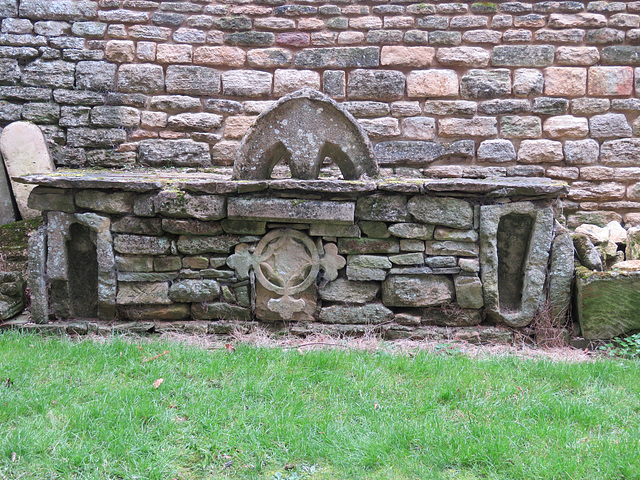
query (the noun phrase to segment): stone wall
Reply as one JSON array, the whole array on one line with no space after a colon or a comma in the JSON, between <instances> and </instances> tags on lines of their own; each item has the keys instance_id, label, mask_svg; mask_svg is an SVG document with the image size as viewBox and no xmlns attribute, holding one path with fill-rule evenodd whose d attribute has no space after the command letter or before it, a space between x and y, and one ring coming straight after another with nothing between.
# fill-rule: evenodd
<instances>
[{"instance_id":1,"label":"stone wall","mask_svg":"<svg viewBox=\"0 0 640 480\"><path fill-rule=\"evenodd\" d=\"M30 194L30 207L44 211L45 227L30 240L31 317L40 324L52 318L174 322L201 322L210 333L220 333L255 321L304 334L315 332L358 335L375 330L390 338L424 338L433 326L463 328L479 325L528 326L548 297L552 299L559 323L568 308L573 267L571 236L554 231L553 202L566 193L566 185L540 180L463 181L459 180L425 182L314 180L231 181L205 174L155 176L135 174L88 175L52 174L30 177L30 183L41 184ZM559 286L549 284L548 263Z\"/></svg>"},{"instance_id":2,"label":"stone wall","mask_svg":"<svg viewBox=\"0 0 640 480\"><path fill-rule=\"evenodd\" d=\"M134 165L204 167L232 164L241 137L256 117L276 99L303 86L319 89L344 105L370 134L382 172L431 177L539 176L568 181L572 187L563 209L571 227L587 222L603 225L612 219L640 225L640 101L636 97L640 83L640 2L449 2L309 1L286 5L284 0L247 1L63 0L0 0L0 126L21 119L38 123L50 141L57 166L126 168Z\"/></svg>"}]
</instances>

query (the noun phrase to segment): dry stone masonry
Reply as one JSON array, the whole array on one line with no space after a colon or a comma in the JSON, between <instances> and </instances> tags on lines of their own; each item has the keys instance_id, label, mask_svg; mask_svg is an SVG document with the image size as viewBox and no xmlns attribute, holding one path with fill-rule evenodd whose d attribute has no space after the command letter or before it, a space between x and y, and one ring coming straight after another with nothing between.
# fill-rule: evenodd
<instances>
[{"instance_id":1,"label":"dry stone masonry","mask_svg":"<svg viewBox=\"0 0 640 480\"><path fill-rule=\"evenodd\" d=\"M420 178L518 176L544 177L566 181L573 187L563 205L570 228L586 222L602 226L612 220L640 225L639 111L640 2L387 2L376 0L357 2L308 0L289 4L282 0L254 2L227 0L161 1L105 0L1 0L0 13L0 127L18 119L37 123L47 138L57 166L127 168L135 165L201 167L232 165L244 134L258 116L284 95L304 87L319 90L344 106L368 133L383 174L398 172Z\"/></svg>"}]
</instances>

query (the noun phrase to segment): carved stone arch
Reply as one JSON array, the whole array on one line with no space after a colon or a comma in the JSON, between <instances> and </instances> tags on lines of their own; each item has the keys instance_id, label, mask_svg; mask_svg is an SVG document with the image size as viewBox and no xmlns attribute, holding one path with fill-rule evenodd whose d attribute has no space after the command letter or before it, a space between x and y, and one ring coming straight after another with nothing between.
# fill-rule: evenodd
<instances>
[{"instance_id":1,"label":"carved stone arch","mask_svg":"<svg viewBox=\"0 0 640 480\"><path fill-rule=\"evenodd\" d=\"M282 98L271 108L261 114L242 140L234 165L234 179L241 180L269 179L275 163L288 153L288 162L293 178L304 179L317 179L324 159L327 155L337 164L346 180L355 180L364 176L375 177L378 173L378 168L368 136L352 115L326 95L311 89L303 89Z\"/></svg>"}]
</instances>

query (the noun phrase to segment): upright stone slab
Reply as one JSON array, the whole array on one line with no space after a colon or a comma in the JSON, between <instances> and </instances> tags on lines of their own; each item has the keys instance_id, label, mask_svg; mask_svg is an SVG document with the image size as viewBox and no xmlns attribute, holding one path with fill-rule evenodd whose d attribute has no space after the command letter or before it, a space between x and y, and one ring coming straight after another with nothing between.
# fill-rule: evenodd
<instances>
[{"instance_id":1,"label":"upright stone slab","mask_svg":"<svg viewBox=\"0 0 640 480\"><path fill-rule=\"evenodd\" d=\"M26 122L14 122L5 127L0 138L0 150L4 158L6 170L10 178L25 175L54 172L55 168L43 135L40 129L36 125ZM39 211L28 208L27 204L28 198L34 186L21 184L11 180L11 185L20 214L24 219L40 217Z\"/></svg>"},{"instance_id":2,"label":"upright stone slab","mask_svg":"<svg viewBox=\"0 0 640 480\"><path fill-rule=\"evenodd\" d=\"M16 221L17 213L14 207L12 194L9 181L4 164L4 162L0 157L0 225L11 223Z\"/></svg>"},{"instance_id":3,"label":"upright stone slab","mask_svg":"<svg viewBox=\"0 0 640 480\"><path fill-rule=\"evenodd\" d=\"M529 202L518 202L509 204L482 206L480 210L481 277L483 282L486 313L492 320L514 327L522 327L529 324L544 300L543 291L546 278L546 272L553 231L553 211L551 207L542 208Z\"/></svg>"}]
</instances>

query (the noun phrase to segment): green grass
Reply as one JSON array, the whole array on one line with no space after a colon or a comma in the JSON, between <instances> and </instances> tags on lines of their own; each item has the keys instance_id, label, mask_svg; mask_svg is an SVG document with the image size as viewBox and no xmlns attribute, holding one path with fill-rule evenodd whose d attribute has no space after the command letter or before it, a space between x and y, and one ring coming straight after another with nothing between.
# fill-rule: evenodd
<instances>
[{"instance_id":1,"label":"green grass","mask_svg":"<svg viewBox=\"0 0 640 480\"><path fill-rule=\"evenodd\" d=\"M306 353L239 345L233 353L158 341L110 339L104 344L10 333L0 335L0 479L222 479L226 478L305 479L628 479L640 477L640 370L637 362L605 359L588 363L562 363L506 357L479 360L457 355L419 353L414 356L377 352L326 350ZM167 350L171 352L151 361L142 361ZM152 385L159 377L165 380L157 389Z\"/></svg>"}]
</instances>

